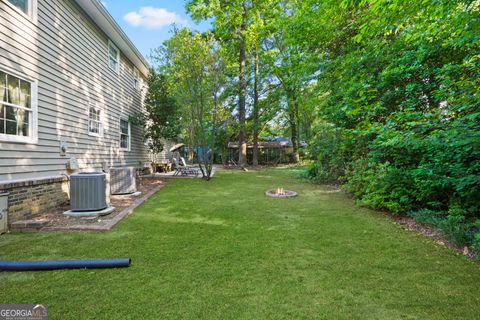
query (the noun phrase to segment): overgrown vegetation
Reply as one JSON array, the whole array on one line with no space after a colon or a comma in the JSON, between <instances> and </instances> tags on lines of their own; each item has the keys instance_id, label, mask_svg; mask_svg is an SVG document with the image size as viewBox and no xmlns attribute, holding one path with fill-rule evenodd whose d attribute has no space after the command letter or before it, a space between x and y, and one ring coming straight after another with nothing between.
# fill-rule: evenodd
<instances>
[{"instance_id":1,"label":"overgrown vegetation","mask_svg":"<svg viewBox=\"0 0 480 320\"><path fill-rule=\"evenodd\" d=\"M480 1L438 1L434 3L422 1L395 2L381 1L345 1L340 14L327 8L333 3L322 2L317 10L311 12L318 23L309 27L306 39L315 39L324 48L322 70L318 87L323 96L315 129L316 135L310 143L315 162L310 169L311 178L322 180L339 180L345 182L346 189L354 194L361 203L374 208L384 208L396 213L407 213L421 222L433 224L459 245L474 245L478 226L480 203L480 52L480 5ZM326 25L333 31L318 35L321 27Z\"/></svg>"}]
</instances>

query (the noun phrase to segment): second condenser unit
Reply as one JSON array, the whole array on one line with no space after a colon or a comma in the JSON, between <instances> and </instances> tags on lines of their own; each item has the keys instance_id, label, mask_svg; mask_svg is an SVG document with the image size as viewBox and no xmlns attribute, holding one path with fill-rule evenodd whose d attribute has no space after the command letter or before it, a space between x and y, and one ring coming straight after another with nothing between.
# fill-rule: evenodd
<instances>
[{"instance_id":1,"label":"second condenser unit","mask_svg":"<svg viewBox=\"0 0 480 320\"><path fill-rule=\"evenodd\" d=\"M129 194L137 192L136 185L136 171L134 167L115 167L110 169L110 184L111 194Z\"/></svg>"}]
</instances>

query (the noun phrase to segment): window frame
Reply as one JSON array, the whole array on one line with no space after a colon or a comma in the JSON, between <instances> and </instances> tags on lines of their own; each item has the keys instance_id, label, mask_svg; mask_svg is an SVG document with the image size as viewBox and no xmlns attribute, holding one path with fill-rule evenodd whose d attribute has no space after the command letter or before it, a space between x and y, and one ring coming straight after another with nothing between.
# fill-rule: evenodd
<instances>
[{"instance_id":1,"label":"window frame","mask_svg":"<svg viewBox=\"0 0 480 320\"><path fill-rule=\"evenodd\" d=\"M119 146L120 150L125 151L131 151L131 122L124 118L120 118L119 123ZM128 135L122 132L122 121L126 122L128 125ZM123 148L122 145L122 136L126 136L128 137L127 142L127 148Z\"/></svg>"},{"instance_id":2,"label":"window frame","mask_svg":"<svg viewBox=\"0 0 480 320\"><path fill-rule=\"evenodd\" d=\"M108 68L118 74L120 73L120 62L121 56L120 51L116 45L110 40L108 40L107 57ZM115 49L117 53L116 62L116 68L112 68L110 59L111 59L110 50L111 48Z\"/></svg>"},{"instance_id":3,"label":"window frame","mask_svg":"<svg viewBox=\"0 0 480 320\"><path fill-rule=\"evenodd\" d=\"M103 118L104 112L102 108L94 104L90 103L88 106L88 118L87 127L88 135L90 136L99 137L103 137ZM90 131L91 126L90 125L91 121L98 123L98 132L99 133ZM90 109L94 109L97 114L98 112L98 120L92 119L90 117Z\"/></svg>"},{"instance_id":4,"label":"window frame","mask_svg":"<svg viewBox=\"0 0 480 320\"><path fill-rule=\"evenodd\" d=\"M133 86L136 90L140 90L141 86L141 84L140 71L134 65L133 70Z\"/></svg>"},{"instance_id":5,"label":"window frame","mask_svg":"<svg viewBox=\"0 0 480 320\"><path fill-rule=\"evenodd\" d=\"M37 1L39 0L26 0L28 1L27 12L22 11L22 10L13 4L8 0L7 0L3 2L5 3L10 7L21 14L25 17L32 21L34 23L38 22L37 21L37 6L38 8Z\"/></svg>"},{"instance_id":6,"label":"window frame","mask_svg":"<svg viewBox=\"0 0 480 320\"><path fill-rule=\"evenodd\" d=\"M10 68L0 65L0 70L8 75L13 76L30 84L30 109L17 105L11 103L7 103L3 102L3 105L25 110L30 113L31 117L28 130L29 134L28 136L23 136L8 134L0 133L0 142L24 143L25 144L38 144L38 82Z\"/></svg>"}]
</instances>

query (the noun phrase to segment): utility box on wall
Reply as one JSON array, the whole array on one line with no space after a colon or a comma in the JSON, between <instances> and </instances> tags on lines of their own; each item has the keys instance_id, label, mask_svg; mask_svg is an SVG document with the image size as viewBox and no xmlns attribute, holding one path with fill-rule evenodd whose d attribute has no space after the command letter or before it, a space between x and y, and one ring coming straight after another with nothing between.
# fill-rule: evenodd
<instances>
[{"instance_id":1,"label":"utility box on wall","mask_svg":"<svg viewBox=\"0 0 480 320\"><path fill-rule=\"evenodd\" d=\"M0 234L3 233L7 232L8 228L8 199L9 193L4 193L0 192Z\"/></svg>"}]
</instances>

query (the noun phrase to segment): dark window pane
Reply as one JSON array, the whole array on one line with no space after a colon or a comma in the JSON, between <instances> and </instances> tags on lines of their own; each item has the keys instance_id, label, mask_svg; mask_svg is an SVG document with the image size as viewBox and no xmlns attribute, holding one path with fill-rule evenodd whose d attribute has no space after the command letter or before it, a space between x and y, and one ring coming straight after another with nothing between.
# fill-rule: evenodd
<instances>
[{"instance_id":1,"label":"dark window pane","mask_svg":"<svg viewBox=\"0 0 480 320\"><path fill-rule=\"evenodd\" d=\"M0 134L5 134L5 123L4 119L0 119Z\"/></svg>"},{"instance_id":2,"label":"dark window pane","mask_svg":"<svg viewBox=\"0 0 480 320\"><path fill-rule=\"evenodd\" d=\"M6 109L4 105L0 104L0 119L5 118L5 109Z\"/></svg>"},{"instance_id":3,"label":"dark window pane","mask_svg":"<svg viewBox=\"0 0 480 320\"><path fill-rule=\"evenodd\" d=\"M7 88L6 79L6 73L0 71L0 101L6 101L7 97L6 96L6 86Z\"/></svg>"},{"instance_id":4,"label":"dark window pane","mask_svg":"<svg viewBox=\"0 0 480 320\"><path fill-rule=\"evenodd\" d=\"M27 108L30 108L30 94L31 90L30 83L25 81L20 80L20 105Z\"/></svg>"},{"instance_id":5,"label":"dark window pane","mask_svg":"<svg viewBox=\"0 0 480 320\"><path fill-rule=\"evenodd\" d=\"M119 51L111 44L109 44L109 67L114 70L117 71L118 71L119 63Z\"/></svg>"},{"instance_id":6,"label":"dark window pane","mask_svg":"<svg viewBox=\"0 0 480 320\"><path fill-rule=\"evenodd\" d=\"M16 119L16 115L15 108L10 106L7 106L5 107L6 111L6 119L15 121Z\"/></svg>"},{"instance_id":7,"label":"dark window pane","mask_svg":"<svg viewBox=\"0 0 480 320\"><path fill-rule=\"evenodd\" d=\"M17 123L14 121L8 121L7 119L6 124L6 134L15 135L17 134Z\"/></svg>"},{"instance_id":8,"label":"dark window pane","mask_svg":"<svg viewBox=\"0 0 480 320\"><path fill-rule=\"evenodd\" d=\"M26 123L19 123L18 126L18 135L21 136L27 136L29 135L28 128L28 124Z\"/></svg>"},{"instance_id":9,"label":"dark window pane","mask_svg":"<svg viewBox=\"0 0 480 320\"><path fill-rule=\"evenodd\" d=\"M20 123L21 122L25 122L25 119L26 115L28 112L22 109L17 109L16 112L16 118L15 116L16 121Z\"/></svg>"},{"instance_id":10,"label":"dark window pane","mask_svg":"<svg viewBox=\"0 0 480 320\"><path fill-rule=\"evenodd\" d=\"M0 72L0 87L6 87L6 73L5 73L1 71Z\"/></svg>"},{"instance_id":11,"label":"dark window pane","mask_svg":"<svg viewBox=\"0 0 480 320\"><path fill-rule=\"evenodd\" d=\"M129 133L128 126L128 122L123 120L120 121L121 133L128 135Z\"/></svg>"},{"instance_id":12,"label":"dark window pane","mask_svg":"<svg viewBox=\"0 0 480 320\"><path fill-rule=\"evenodd\" d=\"M25 13L28 13L28 0L7 0L11 3Z\"/></svg>"},{"instance_id":13,"label":"dark window pane","mask_svg":"<svg viewBox=\"0 0 480 320\"><path fill-rule=\"evenodd\" d=\"M118 59L118 52L115 47L112 46L114 45L110 45L109 47L109 51L110 57L112 60L117 61Z\"/></svg>"},{"instance_id":14,"label":"dark window pane","mask_svg":"<svg viewBox=\"0 0 480 320\"><path fill-rule=\"evenodd\" d=\"M90 120L100 121L100 110L97 111L95 108L90 108L89 112L89 116Z\"/></svg>"},{"instance_id":15,"label":"dark window pane","mask_svg":"<svg viewBox=\"0 0 480 320\"><path fill-rule=\"evenodd\" d=\"M8 102L12 103L13 104L19 105L20 101L20 96L19 79L11 75L8 75L7 78L8 98Z\"/></svg>"},{"instance_id":16,"label":"dark window pane","mask_svg":"<svg viewBox=\"0 0 480 320\"><path fill-rule=\"evenodd\" d=\"M6 103L7 99L7 88L5 87L0 86L0 101L5 101Z\"/></svg>"},{"instance_id":17,"label":"dark window pane","mask_svg":"<svg viewBox=\"0 0 480 320\"><path fill-rule=\"evenodd\" d=\"M111 58L110 59L110 68L114 70L117 70L118 69L118 65L117 61Z\"/></svg>"},{"instance_id":18,"label":"dark window pane","mask_svg":"<svg viewBox=\"0 0 480 320\"><path fill-rule=\"evenodd\" d=\"M89 132L98 134L99 132L99 130L100 126L98 122L94 121L89 121Z\"/></svg>"},{"instance_id":19,"label":"dark window pane","mask_svg":"<svg viewBox=\"0 0 480 320\"><path fill-rule=\"evenodd\" d=\"M121 142L120 144L121 148L127 149L128 147L128 136L122 135L121 136Z\"/></svg>"}]
</instances>

